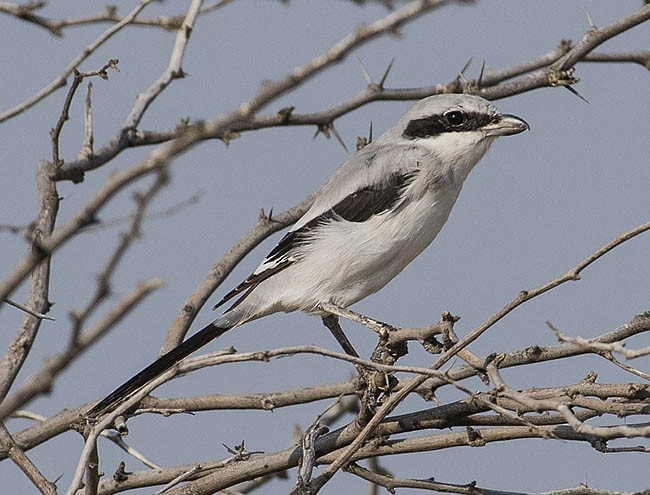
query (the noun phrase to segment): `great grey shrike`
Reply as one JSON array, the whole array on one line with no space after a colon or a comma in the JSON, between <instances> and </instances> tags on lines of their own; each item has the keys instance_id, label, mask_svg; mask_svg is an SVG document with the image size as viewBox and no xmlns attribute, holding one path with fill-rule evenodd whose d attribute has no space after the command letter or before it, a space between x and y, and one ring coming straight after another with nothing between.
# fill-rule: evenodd
<instances>
[{"instance_id":1,"label":"great grey shrike","mask_svg":"<svg viewBox=\"0 0 650 495\"><path fill-rule=\"evenodd\" d=\"M110 409L182 359L232 328L273 313L300 311L324 316L321 305L326 303L345 308L378 291L398 274L433 241L445 223L468 175L497 137L516 134L530 128L522 118L501 113L488 100L472 95L447 94L428 97L419 101L389 130L346 161L317 192L312 206L292 227L250 276L227 294L215 307L234 300L224 314L154 362L93 407L87 414L92 418Z\"/></svg>"}]
</instances>

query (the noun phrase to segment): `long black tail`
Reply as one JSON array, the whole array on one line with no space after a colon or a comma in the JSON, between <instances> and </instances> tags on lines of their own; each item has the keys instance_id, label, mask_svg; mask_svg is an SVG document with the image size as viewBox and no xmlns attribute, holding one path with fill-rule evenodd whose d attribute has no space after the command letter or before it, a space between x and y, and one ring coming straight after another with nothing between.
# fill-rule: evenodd
<instances>
[{"instance_id":1,"label":"long black tail","mask_svg":"<svg viewBox=\"0 0 650 495\"><path fill-rule=\"evenodd\" d=\"M99 402L87 412L87 417L96 417L113 408L125 399L155 378L173 366L181 360L191 354L211 341L227 332L232 326L222 327L216 326L221 320L211 323L171 350L163 355L151 364L138 373Z\"/></svg>"}]
</instances>

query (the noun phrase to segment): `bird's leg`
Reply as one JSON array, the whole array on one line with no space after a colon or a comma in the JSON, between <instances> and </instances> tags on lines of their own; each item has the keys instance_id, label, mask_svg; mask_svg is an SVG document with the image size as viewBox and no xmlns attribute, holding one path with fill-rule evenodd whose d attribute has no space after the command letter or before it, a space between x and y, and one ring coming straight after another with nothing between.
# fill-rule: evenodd
<instances>
[{"instance_id":1,"label":"bird's leg","mask_svg":"<svg viewBox=\"0 0 650 495\"><path fill-rule=\"evenodd\" d=\"M340 307L330 303L321 303L320 307L329 313L349 320L357 323L379 334L383 332L394 330L392 325L379 321L346 308Z\"/></svg>"},{"instance_id":2,"label":"bird's leg","mask_svg":"<svg viewBox=\"0 0 650 495\"><path fill-rule=\"evenodd\" d=\"M383 393L377 385L379 382L383 383L384 374L374 370L355 364L358 373L360 378L358 394L361 400L361 406L357 420L361 424L365 424L373 415L377 405L379 396ZM337 340L346 354L355 357L360 357L344 333L339 323L339 317L333 314L329 314L322 317L323 324L327 327Z\"/></svg>"},{"instance_id":3,"label":"bird's leg","mask_svg":"<svg viewBox=\"0 0 650 495\"><path fill-rule=\"evenodd\" d=\"M344 333L340 325L338 316L331 314L322 316L322 321L336 339L346 354L358 358L359 355L354 348Z\"/></svg>"}]
</instances>

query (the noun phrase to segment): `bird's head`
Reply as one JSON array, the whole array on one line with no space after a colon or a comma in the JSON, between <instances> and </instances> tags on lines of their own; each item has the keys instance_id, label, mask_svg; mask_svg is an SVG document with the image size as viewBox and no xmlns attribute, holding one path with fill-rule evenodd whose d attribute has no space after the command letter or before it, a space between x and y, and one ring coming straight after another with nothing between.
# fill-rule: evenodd
<instances>
[{"instance_id":1,"label":"bird's head","mask_svg":"<svg viewBox=\"0 0 650 495\"><path fill-rule=\"evenodd\" d=\"M477 96L461 94L444 94L425 98L416 103L387 134L391 138L404 144L409 143L427 148L443 162L462 169L467 169L467 173L480 160L496 137L517 134L529 129L527 122L513 115L500 113L494 105L487 100Z\"/></svg>"}]
</instances>

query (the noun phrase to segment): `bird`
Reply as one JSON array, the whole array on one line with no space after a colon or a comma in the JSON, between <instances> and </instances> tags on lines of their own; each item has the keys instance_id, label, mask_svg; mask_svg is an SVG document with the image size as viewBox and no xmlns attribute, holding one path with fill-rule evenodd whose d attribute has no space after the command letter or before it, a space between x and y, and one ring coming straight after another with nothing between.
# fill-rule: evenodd
<instances>
[{"instance_id":1,"label":"bird","mask_svg":"<svg viewBox=\"0 0 650 495\"><path fill-rule=\"evenodd\" d=\"M481 97L467 94L439 94L419 100L385 133L359 150L339 167L316 192L313 204L280 240L251 275L224 296L215 308L230 302L231 306L219 317L152 363L91 408L86 417L93 418L107 412L184 358L231 329L273 313L301 311L321 316L325 322L328 314L320 305L328 304L346 308L381 289L396 276L434 240L446 222L466 179L497 137L518 134L531 128L526 121L512 114L500 113L494 104ZM338 339L346 353L356 355L355 351L344 336Z\"/></svg>"}]
</instances>

